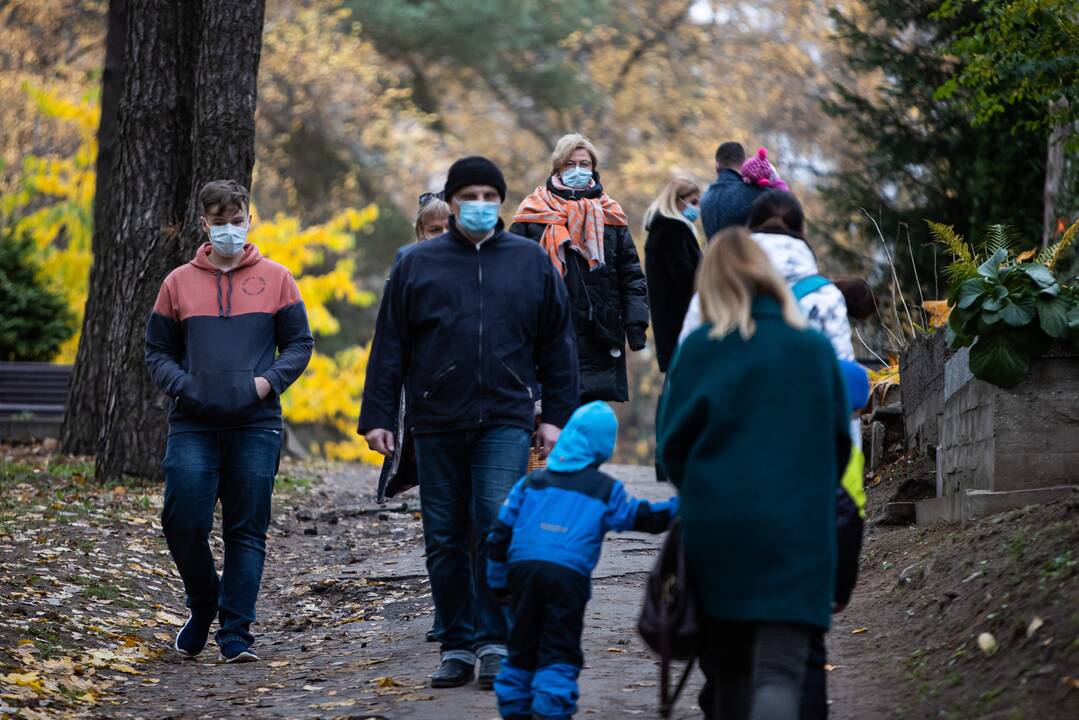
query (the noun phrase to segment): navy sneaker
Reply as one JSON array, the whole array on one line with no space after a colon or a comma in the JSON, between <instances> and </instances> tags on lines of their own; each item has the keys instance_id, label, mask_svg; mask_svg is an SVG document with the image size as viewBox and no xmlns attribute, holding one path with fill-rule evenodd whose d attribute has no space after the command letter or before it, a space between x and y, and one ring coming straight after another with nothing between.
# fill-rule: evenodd
<instances>
[{"instance_id":1,"label":"navy sneaker","mask_svg":"<svg viewBox=\"0 0 1079 720\"><path fill-rule=\"evenodd\" d=\"M258 656L249 650L248 646L238 640L227 642L221 649L222 656L227 663L241 663L254 662L259 660Z\"/></svg>"},{"instance_id":2,"label":"navy sneaker","mask_svg":"<svg viewBox=\"0 0 1079 720\"><path fill-rule=\"evenodd\" d=\"M186 657L195 657L203 650L207 643L210 627L216 614L211 613L205 614L191 611L188 620L178 633L173 647L177 652Z\"/></svg>"}]
</instances>

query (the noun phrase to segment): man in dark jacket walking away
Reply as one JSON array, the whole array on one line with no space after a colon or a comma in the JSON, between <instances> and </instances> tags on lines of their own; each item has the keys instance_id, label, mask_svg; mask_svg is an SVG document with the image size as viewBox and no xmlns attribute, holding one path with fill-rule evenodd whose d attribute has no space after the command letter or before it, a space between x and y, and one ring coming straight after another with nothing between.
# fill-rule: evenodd
<instances>
[{"instance_id":1,"label":"man in dark jacket walking away","mask_svg":"<svg viewBox=\"0 0 1079 720\"><path fill-rule=\"evenodd\" d=\"M248 191L233 180L209 182L200 192L203 228L209 236L190 262L172 271L162 285L147 326L145 357L153 382L172 400L164 465L165 483L162 529L184 584L190 616L173 643L176 651L189 658L202 652L214 617L221 623L215 639L226 662L259 660L249 649L255 640L250 631L263 570L272 491L282 442L281 394L305 371L314 344L298 287L287 269L261 256L257 247L245 241L250 221ZM222 505L223 573L219 577L208 541L219 497Z\"/></svg>"},{"instance_id":2,"label":"man in dark jacket walking away","mask_svg":"<svg viewBox=\"0 0 1079 720\"><path fill-rule=\"evenodd\" d=\"M736 142L724 142L717 149L715 157L717 179L706 191L701 201L701 219L708 242L719 231L731 226L747 225L750 209L756 197L762 193L765 189L744 182L740 170L742 164L746 159L745 151L742 145Z\"/></svg>"},{"instance_id":3,"label":"man in dark jacket walking away","mask_svg":"<svg viewBox=\"0 0 1079 720\"><path fill-rule=\"evenodd\" d=\"M603 190L597 170L598 154L592 143L580 134L562 136L552 154L550 174L544 186L537 187L519 206L510 231L538 242L565 281L573 311L580 368L581 403L597 400L622 402L629 399L625 352L627 343L630 350L639 351L645 347L649 313L645 276L622 207Z\"/></svg>"},{"instance_id":4,"label":"man in dark jacket walking away","mask_svg":"<svg viewBox=\"0 0 1079 720\"><path fill-rule=\"evenodd\" d=\"M432 678L432 687L454 687L470 682L478 656L480 686L490 690L506 653L507 627L505 614L488 591L486 575L487 534L512 486L525 471L535 423L534 388L543 386L544 422L535 433L542 453L553 447L564 424L578 405L577 358L566 288L546 255L535 243L504 231L498 212L507 190L501 171L484 157L467 157L452 164L443 193L452 210L449 231L399 254L385 289L369 359L359 429L373 449L387 456L395 452L393 436L401 387L405 386L416 451L428 569L441 635L442 664Z\"/></svg>"}]
</instances>

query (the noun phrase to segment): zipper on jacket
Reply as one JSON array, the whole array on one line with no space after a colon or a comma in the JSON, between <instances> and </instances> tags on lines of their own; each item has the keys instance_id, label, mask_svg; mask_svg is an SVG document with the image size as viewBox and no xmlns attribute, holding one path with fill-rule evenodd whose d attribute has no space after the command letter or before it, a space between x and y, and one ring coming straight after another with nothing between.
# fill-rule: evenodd
<instances>
[{"instance_id":1,"label":"zipper on jacket","mask_svg":"<svg viewBox=\"0 0 1079 720\"><path fill-rule=\"evenodd\" d=\"M479 303L479 321L478 366L480 395L479 416L478 420L482 426L484 422L482 401L483 379L483 346L484 324L483 268L482 261L482 243L476 245L478 265Z\"/></svg>"},{"instance_id":2,"label":"zipper on jacket","mask_svg":"<svg viewBox=\"0 0 1079 720\"><path fill-rule=\"evenodd\" d=\"M523 389L527 391L530 399L534 401L533 392L532 388L525 383L523 381L518 374L513 368L509 366L506 362L502 361L502 364Z\"/></svg>"},{"instance_id":3,"label":"zipper on jacket","mask_svg":"<svg viewBox=\"0 0 1079 720\"><path fill-rule=\"evenodd\" d=\"M438 374L432 381L431 385L423 394L423 399L427 400L443 386L445 378L457 369L457 364L452 364L450 366Z\"/></svg>"}]
</instances>

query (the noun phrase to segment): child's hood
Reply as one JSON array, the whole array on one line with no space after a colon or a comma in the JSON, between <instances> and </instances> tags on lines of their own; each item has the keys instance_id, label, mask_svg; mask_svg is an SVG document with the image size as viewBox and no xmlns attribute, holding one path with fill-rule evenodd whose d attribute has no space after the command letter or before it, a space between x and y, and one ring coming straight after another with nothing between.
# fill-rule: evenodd
<instances>
[{"instance_id":1,"label":"child's hood","mask_svg":"<svg viewBox=\"0 0 1079 720\"><path fill-rule=\"evenodd\" d=\"M576 472L592 465L597 465L609 460L614 450L617 434L618 422L613 410L604 402L594 401L579 408L575 411L563 430L552 452L548 462L548 468L555 472Z\"/></svg>"}]
</instances>

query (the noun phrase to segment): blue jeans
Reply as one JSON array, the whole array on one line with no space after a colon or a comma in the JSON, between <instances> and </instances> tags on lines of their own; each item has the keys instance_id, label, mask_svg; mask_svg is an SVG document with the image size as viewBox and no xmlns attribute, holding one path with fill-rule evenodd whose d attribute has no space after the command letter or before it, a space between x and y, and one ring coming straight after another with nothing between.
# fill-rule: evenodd
<instances>
[{"instance_id":1,"label":"blue jeans","mask_svg":"<svg viewBox=\"0 0 1079 720\"><path fill-rule=\"evenodd\" d=\"M415 440L427 563L437 621L441 627L439 639L444 659L458 659L473 663L476 656L491 653L505 655L508 627L505 609L494 600L488 589L486 573L487 536L503 502L515 483L526 472L531 434L522 428L503 426L490 429L416 435ZM470 548L470 521L475 540L475 549Z\"/></svg>"},{"instance_id":2,"label":"blue jeans","mask_svg":"<svg viewBox=\"0 0 1079 720\"><path fill-rule=\"evenodd\" d=\"M270 519L272 490L279 460L282 438L279 430L253 428L218 432L187 432L169 435L163 466L166 478L162 525L167 544L184 583L188 608L202 616L218 616L220 628L214 637L219 646L238 640L249 646L255 641L248 628L255 619L255 606L264 566L266 532ZM213 525L215 508L219 497L222 505L222 531L224 543L223 572L218 576L208 540Z\"/></svg>"}]
</instances>

